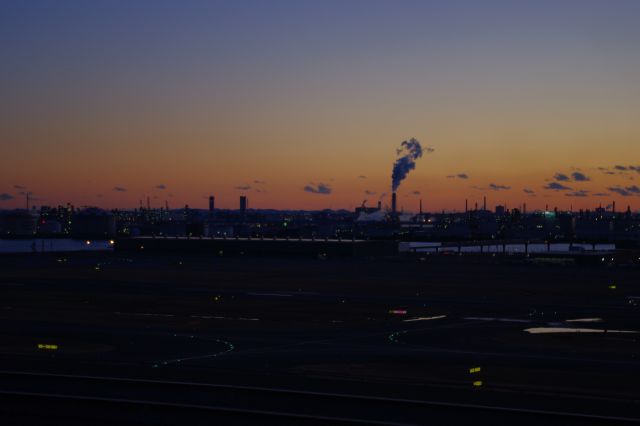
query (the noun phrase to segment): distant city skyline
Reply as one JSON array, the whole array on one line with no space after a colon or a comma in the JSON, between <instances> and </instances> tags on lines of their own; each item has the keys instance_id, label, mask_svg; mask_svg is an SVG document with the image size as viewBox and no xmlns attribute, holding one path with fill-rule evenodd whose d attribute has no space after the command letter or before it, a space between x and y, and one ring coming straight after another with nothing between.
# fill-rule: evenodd
<instances>
[{"instance_id":1,"label":"distant city skyline","mask_svg":"<svg viewBox=\"0 0 640 426\"><path fill-rule=\"evenodd\" d=\"M426 211L463 211L466 198L470 207L487 195L490 208L496 205L585 209L616 202L619 210L640 208L640 87L639 2L631 1L387 1L345 1L91 2L63 0L5 3L0 20L3 66L0 70L1 133L0 209L22 208L29 192L34 205L76 204L106 208L133 208L150 196L151 206L207 208L209 195L216 195L216 208L238 208L239 195L247 195L252 208L297 209L353 209L366 200L369 206L390 204L391 174L399 143L414 137L435 151L419 159L398 190L398 206L416 212L420 198Z\"/></svg>"}]
</instances>

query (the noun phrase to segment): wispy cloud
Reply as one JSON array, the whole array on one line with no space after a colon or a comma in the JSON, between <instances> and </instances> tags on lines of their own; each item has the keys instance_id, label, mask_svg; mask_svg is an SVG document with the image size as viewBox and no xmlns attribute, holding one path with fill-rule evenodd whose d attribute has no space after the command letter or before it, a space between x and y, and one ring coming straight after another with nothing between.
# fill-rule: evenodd
<instances>
[{"instance_id":1,"label":"wispy cloud","mask_svg":"<svg viewBox=\"0 0 640 426\"><path fill-rule=\"evenodd\" d=\"M358 178L361 179L367 179L367 176L363 175L359 175Z\"/></svg>"},{"instance_id":2,"label":"wispy cloud","mask_svg":"<svg viewBox=\"0 0 640 426\"><path fill-rule=\"evenodd\" d=\"M306 192L307 192L315 194L327 195L331 193L332 191L331 187L329 185L322 183L315 184L313 183L309 183L311 184L307 185L302 189Z\"/></svg>"},{"instance_id":3,"label":"wispy cloud","mask_svg":"<svg viewBox=\"0 0 640 426\"><path fill-rule=\"evenodd\" d=\"M164 190L167 188L165 184L157 184L155 188L157 189Z\"/></svg>"},{"instance_id":4,"label":"wispy cloud","mask_svg":"<svg viewBox=\"0 0 640 426\"><path fill-rule=\"evenodd\" d=\"M623 187L618 186L614 187L612 187L606 188L610 191L626 197L636 195L640 195L640 189L638 186L634 185L633 186Z\"/></svg>"},{"instance_id":5,"label":"wispy cloud","mask_svg":"<svg viewBox=\"0 0 640 426\"><path fill-rule=\"evenodd\" d=\"M126 188L119 186L115 186L113 189L113 191L120 192L126 192L127 190Z\"/></svg>"},{"instance_id":6,"label":"wispy cloud","mask_svg":"<svg viewBox=\"0 0 640 426\"><path fill-rule=\"evenodd\" d=\"M508 190L512 188L509 186L501 185L493 183L490 183L488 187L488 189L495 191Z\"/></svg>"},{"instance_id":7,"label":"wispy cloud","mask_svg":"<svg viewBox=\"0 0 640 426\"><path fill-rule=\"evenodd\" d=\"M561 191L570 190L573 188L568 187L557 182L550 182L550 183L543 187L543 189L558 191Z\"/></svg>"},{"instance_id":8,"label":"wispy cloud","mask_svg":"<svg viewBox=\"0 0 640 426\"><path fill-rule=\"evenodd\" d=\"M235 189L238 190L244 191L252 189L251 188L251 186L247 184L243 184L241 185L235 186Z\"/></svg>"},{"instance_id":9,"label":"wispy cloud","mask_svg":"<svg viewBox=\"0 0 640 426\"><path fill-rule=\"evenodd\" d=\"M578 190L576 191L565 193L565 196L572 197L585 197L589 196L589 192L591 191L585 190Z\"/></svg>"},{"instance_id":10,"label":"wispy cloud","mask_svg":"<svg viewBox=\"0 0 640 426\"><path fill-rule=\"evenodd\" d=\"M375 195L376 193L375 191L371 191L367 189L365 189L364 193L367 195Z\"/></svg>"},{"instance_id":11,"label":"wispy cloud","mask_svg":"<svg viewBox=\"0 0 640 426\"><path fill-rule=\"evenodd\" d=\"M523 189L523 192L530 195L535 194L535 191L531 189L527 188Z\"/></svg>"},{"instance_id":12,"label":"wispy cloud","mask_svg":"<svg viewBox=\"0 0 640 426\"><path fill-rule=\"evenodd\" d=\"M13 195L6 193L0 193L0 201L6 201L13 200L15 197Z\"/></svg>"},{"instance_id":13,"label":"wispy cloud","mask_svg":"<svg viewBox=\"0 0 640 426\"><path fill-rule=\"evenodd\" d=\"M446 176L447 178L454 179L456 178L461 179L469 179L469 175L465 173L457 173L459 174L455 174Z\"/></svg>"},{"instance_id":14,"label":"wispy cloud","mask_svg":"<svg viewBox=\"0 0 640 426\"><path fill-rule=\"evenodd\" d=\"M574 181L579 182L590 181L591 179L587 176L584 174L580 172L573 172L571 175Z\"/></svg>"},{"instance_id":15,"label":"wispy cloud","mask_svg":"<svg viewBox=\"0 0 640 426\"><path fill-rule=\"evenodd\" d=\"M570 181L579 182L586 182L592 180L587 175L579 171L575 171L568 175L564 173L558 172L553 176L553 180L560 182L572 182Z\"/></svg>"}]
</instances>

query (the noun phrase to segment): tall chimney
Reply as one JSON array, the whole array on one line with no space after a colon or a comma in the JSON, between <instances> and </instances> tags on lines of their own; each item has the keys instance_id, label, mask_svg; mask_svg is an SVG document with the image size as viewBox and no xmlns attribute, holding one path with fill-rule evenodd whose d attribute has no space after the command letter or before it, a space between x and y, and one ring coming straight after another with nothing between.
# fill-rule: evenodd
<instances>
[{"instance_id":1,"label":"tall chimney","mask_svg":"<svg viewBox=\"0 0 640 426\"><path fill-rule=\"evenodd\" d=\"M614 200L612 203L612 211L614 215L616 212L616 203Z\"/></svg>"},{"instance_id":2,"label":"tall chimney","mask_svg":"<svg viewBox=\"0 0 640 426\"><path fill-rule=\"evenodd\" d=\"M485 210L486 212L487 208L486 197L485 195L483 198L483 210Z\"/></svg>"},{"instance_id":3,"label":"tall chimney","mask_svg":"<svg viewBox=\"0 0 640 426\"><path fill-rule=\"evenodd\" d=\"M392 194L392 213L395 214L397 210L396 199L396 194L394 191Z\"/></svg>"},{"instance_id":4,"label":"tall chimney","mask_svg":"<svg viewBox=\"0 0 640 426\"><path fill-rule=\"evenodd\" d=\"M377 207L379 211L380 209L381 211L382 204L381 206L381 201L378 201Z\"/></svg>"},{"instance_id":5,"label":"tall chimney","mask_svg":"<svg viewBox=\"0 0 640 426\"><path fill-rule=\"evenodd\" d=\"M423 212L422 203L422 199L420 199L420 206L419 204L420 210L420 215L422 218Z\"/></svg>"},{"instance_id":6,"label":"tall chimney","mask_svg":"<svg viewBox=\"0 0 640 426\"><path fill-rule=\"evenodd\" d=\"M523 205L523 214L526 215L527 205L525 202Z\"/></svg>"},{"instance_id":7,"label":"tall chimney","mask_svg":"<svg viewBox=\"0 0 640 426\"><path fill-rule=\"evenodd\" d=\"M215 207L215 198L214 196L210 196L209 199L209 212L212 213L214 211Z\"/></svg>"},{"instance_id":8,"label":"tall chimney","mask_svg":"<svg viewBox=\"0 0 640 426\"><path fill-rule=\"evenodd\" d=\"M469 212L468 211L468 199L465 199L465 213Z\"/></svg>"}]
</instances>

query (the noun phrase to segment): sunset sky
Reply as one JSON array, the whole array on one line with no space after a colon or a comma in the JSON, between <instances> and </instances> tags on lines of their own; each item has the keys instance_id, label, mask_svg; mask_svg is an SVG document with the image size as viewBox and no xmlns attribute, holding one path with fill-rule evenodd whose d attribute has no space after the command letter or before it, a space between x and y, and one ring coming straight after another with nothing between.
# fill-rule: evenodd
<instances>
[{"instance_id":1,"label":"sunset sky","mask_svg":"<svg viewBox=\"0 0 640 426\"><path fill-rule=\"evenodd\" d=\"M70 202L78 206L134 207L149 195L152 205L206 207L209 193L221 208L237 208L239 195L246 194L253 208L353 208L366 199L371 206L390 190L392 166L401 141L414 137L435 151L425 154L398 190L399 206L415 211L421 197L427 210L461 210L486 196L490 206L502 202L513 208L524 202L532 209L548 206L587 208L616 201L621 208L640 206L640 1L603 0L503 1L267 1L53 0L3 2L0 18L0 208L23 207L25 192L32 192L35 204L55 205Z\"/></svg>"}]
</instances>

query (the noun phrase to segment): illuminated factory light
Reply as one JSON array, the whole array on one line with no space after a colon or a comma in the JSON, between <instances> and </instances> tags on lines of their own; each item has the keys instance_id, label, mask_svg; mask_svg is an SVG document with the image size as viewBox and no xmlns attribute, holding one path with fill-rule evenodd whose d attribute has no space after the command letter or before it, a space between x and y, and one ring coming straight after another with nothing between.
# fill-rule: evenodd
<instances>
[{"instance_id":1,"label":"illuminated factory light","mask_svg":"<svg viewBox=\"0 0 640 426\"><path fill-rule=\"evenodd\" d=\"M407 310L401 309L391 309L393 310L389 310L390 315L391 314L400 315L405 315L407 314Z\"/></svg>"},{"instance_id":2,"label":"illuminated factory light","mask_svg":"<svg viewBox=\"0 0 640 426\"><path fill-rule=\"evenodd\" d=\"M91 241L90 240L86 240L85 243L86 245L90 245L91 243Z\"/></svg>"},{"instance_id":3,"label":"illuminated factory light","mask_svg":"<svg viewBox=\"0 0 640 426\"><path fill-rule=\"evenodd\" d=\"M481 381L474 381L473 384L473 386L477 387L481 387L483 384L483 382Z\"/></svg>"},{"instance_id":4,"label":"illuminated factory light","mask_svg":"<svg viewBox=\"0 0 640 426\"><path fill-rule=\"evenodd\" d=\"M116 244L115 243L115 241L113 240L109 240L109 244L112 245Z\"/></svg>"},{"instance_id":5,"label":"illuminated factory light","mask_svg":"<svg viewBox=\"0 0 640 426\"><path fill-rule=\"evenodd\" d=\"M616 285L612 284L611 286L610 284L608 288L611 289L616 289L617 287Z\"/></svg>"},{"instance_id":6,"label":"illuminated factory light","mask_svg":"<svg viewBox=\"0 0 640 426\"><path fill-rule=\"evenodd\" d=\"M481 369L480 367L473 367L475 368L470 368L469 371L470 374L478 373L482 370Z\"/></svg>"}]
</instances>

